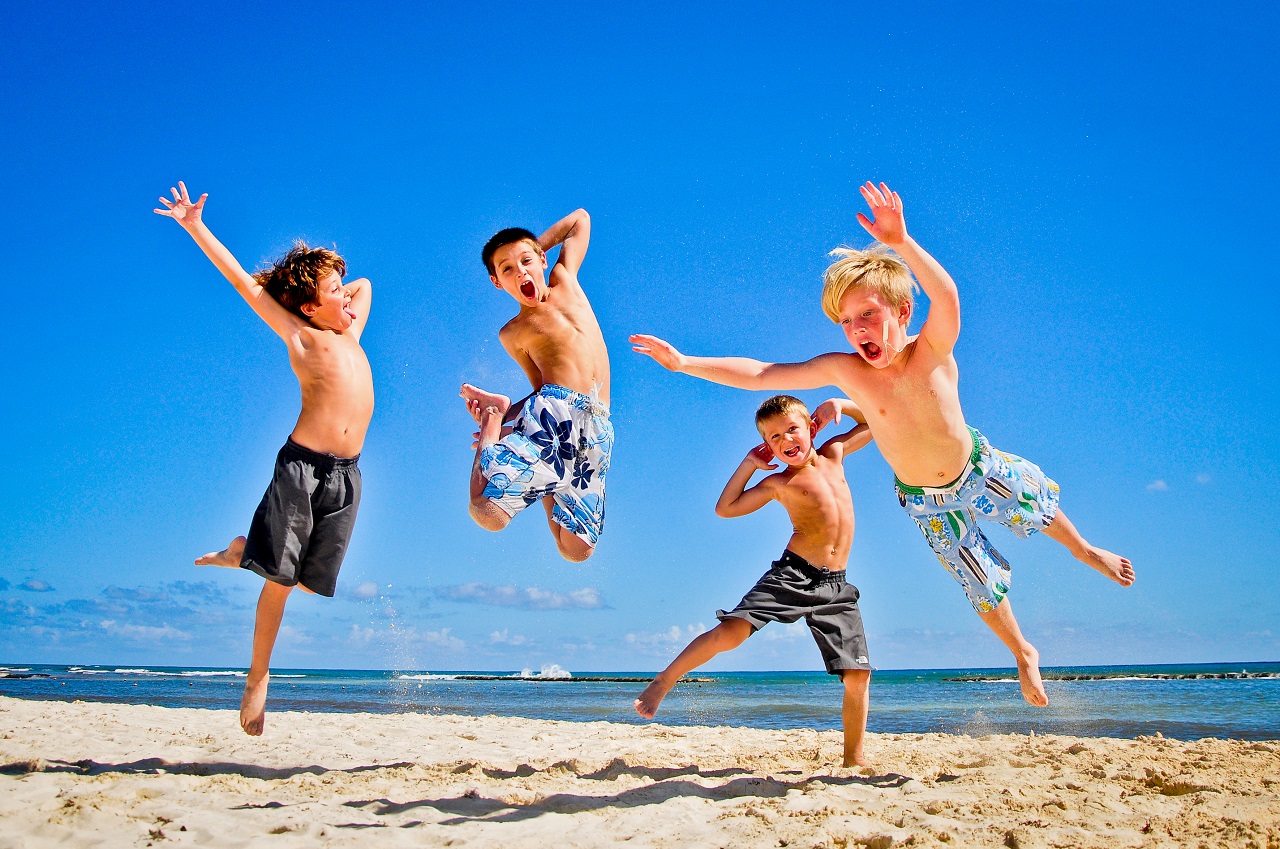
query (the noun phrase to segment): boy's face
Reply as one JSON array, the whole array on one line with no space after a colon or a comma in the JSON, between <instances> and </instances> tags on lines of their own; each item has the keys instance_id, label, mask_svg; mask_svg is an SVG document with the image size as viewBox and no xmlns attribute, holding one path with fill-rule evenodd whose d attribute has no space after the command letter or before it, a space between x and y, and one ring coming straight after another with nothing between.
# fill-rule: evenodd
<instances>
[{"instance_id":1,"label":"boy's face","mask_svg":"<svg viewBox=\"0 0 1280 849\"><path fill-rule=\"evenodd\" d=\"M519 302L522 307L535 307L546 300L549 290L545 280L547 261L544 253L527 239L499 247L493 255L495 275L491 275L491 280L497 288L504 290Z\"/></svg>"},{"instance_id":2,"label":"boy's face","mask_svg":"<svg viewBox=\"0 0 1280 849\"><path fill-rule=\"evenodd\" d=\"M896 306L888 302L876 291L865 288L855 288L846 292L840 303L839 322L851 346L868 363L876 368L883 368L891 364L905 346L907 339L906 330L911 311L911 303L905 300Z\"/></svg>"},{"instance_id":3,"label":"boy's face","mask_svg":"<svg viewBox=\"0 0 1280 849\"><path fill-rule=\"evenodd\" d=\"M765 442L778 460L789 466L800 466L810 461L814 454L812 439L816 431L816 426L804 410L794 409L785 414L771 417L760 423L760 430Z\"/></svg>"},{"instance_id":4,"label":"boy's face","mask_svg":"<svg viewBox=\"0 0 1280 849\"><path fill-rule=\"evenodd\" d=\"M331 270L317 282L317 293L315 302L302 305L301 310L314 326L320 329L342 332L349 328L356 317L351 308L351 298L340 277L336 271Z\"/></svg>"}]
</instances>

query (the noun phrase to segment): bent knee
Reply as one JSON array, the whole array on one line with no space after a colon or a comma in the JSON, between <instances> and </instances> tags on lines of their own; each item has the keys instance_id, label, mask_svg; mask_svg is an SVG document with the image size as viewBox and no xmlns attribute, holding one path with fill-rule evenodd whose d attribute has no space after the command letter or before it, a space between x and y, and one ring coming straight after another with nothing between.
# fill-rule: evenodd
<instances>
[{"instance_id":1,"label":"bent knee","mask_svg":"<svg viewBox=\"0 0 1280 849\"><path fill-rule=\"evenodd\" d=\"M507 513L487 499L482 497L476 497L470 501L469 512L474 521L481 527L487 530L496 532L505 528L512 519Z\"/></svg>"},{"instance_id":2,"label":"bent knee","mask_svg":"<svg viewBox=\"0 0 1280 849\"><path fill-rule=\"evenodd\" d=\"M571 562L584 562L594 554L594 548L576 537L572 537L567 540L563 539L557 539L557 546L562 557Z\"/></svg>"}]
</instances>

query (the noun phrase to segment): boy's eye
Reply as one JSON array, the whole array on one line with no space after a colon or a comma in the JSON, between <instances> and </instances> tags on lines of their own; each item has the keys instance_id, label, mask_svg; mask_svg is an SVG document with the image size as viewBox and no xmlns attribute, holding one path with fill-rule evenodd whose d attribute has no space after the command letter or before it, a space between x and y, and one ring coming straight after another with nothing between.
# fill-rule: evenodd
<instances>
[{"instance_id":1,"label":"boy's eye","mask_svg":"<svg viewBox=\"0 0 1280 849\"><path fill-rule=\"evenodd\" d=\"M864 312L862 317L867 318L872 316L873 312L869 310L865 312Z\"/></svg>"}]
</instances>

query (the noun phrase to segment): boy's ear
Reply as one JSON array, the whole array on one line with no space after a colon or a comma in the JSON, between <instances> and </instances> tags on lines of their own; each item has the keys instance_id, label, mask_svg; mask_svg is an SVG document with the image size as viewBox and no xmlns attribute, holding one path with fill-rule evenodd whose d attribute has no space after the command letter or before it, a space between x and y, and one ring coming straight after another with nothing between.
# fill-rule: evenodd
<instances>
[{"instance_id":1,"label":"boy's ear","mask_svg":"<svg viewBox=\"0 0 1280 849\"><path fill-rule=\"evenodd\" d=\"M810 418L810 434L811 440L815 437L818 431L818 424L814 419Z\"/></svg>"},{"instance_id":2,"label":"boy's ear","mask_svg":"<svg viewBox=\"0 0 1280 849\"><path fill-rule=\"evenodd\" d=\"M904 299L901 303L899 309L899 321L905 324L909 324L913 309L913 305L910 300Z\"/></svg>"},{"instance_id":3,"label":"boy's ear","mask_svg":"<svg viewBox=\"0 0 1280 849\"><path fill-rule=\"evenodd\" d=\"M490 275L490 279L495 287L500 289L502 288L501 284L498 280L495 275Z\"/></svg>"},{"instance_id":4,"label":"boy's ear","mask_svg":"<svg viewBox=\"0 0 1280 849\"><path fill-rule=\"evenodd\" d=\"M312 302L308 302L301 305L299 308L303 315L309 319L313 317L317 309L317 305Z\"/></svg>"}]
</instances>

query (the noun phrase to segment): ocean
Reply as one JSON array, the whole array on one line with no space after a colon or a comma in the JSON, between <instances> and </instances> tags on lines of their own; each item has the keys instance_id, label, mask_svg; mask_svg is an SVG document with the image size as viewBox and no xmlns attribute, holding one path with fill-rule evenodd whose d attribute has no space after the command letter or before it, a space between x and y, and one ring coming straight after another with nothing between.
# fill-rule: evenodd
<instances>
[{"instance_id":1,"label":"ocean","mask_svg":"<svg viewBox=\"0 0 1280 849\"><path fill-rule=\"evenodd\" d=\"M1038 710L1023 703L1012 669L878 670L872 675L868 729L874 732L903 733L945 732L954 734L1035 733L1129 738L1157 734L1179 739L1210 737L1255 740L1280 740L1280 662L1044 668L1050 706ZM630 706L650 676L644 673L571 673L553 667L509 673L290 669L273 670L267 711L363 712L384 713L413 712L513 716L561 720L643 723ZM764 728L839 729L842 688L835 677L811 672L695 673L668 695L656 719L667 725L725 725ZM13 665L0 667L0 695L37 700L69 700L199 708L238 709L244 670L164 667Z\"/></svg>"}]
</instances>

